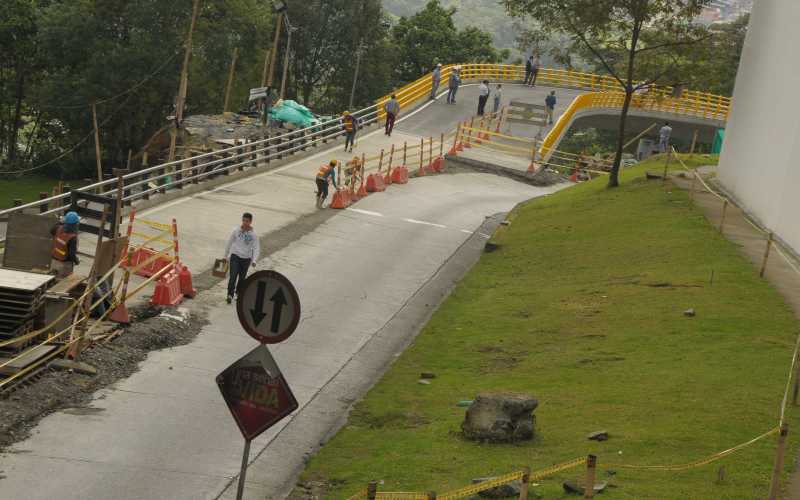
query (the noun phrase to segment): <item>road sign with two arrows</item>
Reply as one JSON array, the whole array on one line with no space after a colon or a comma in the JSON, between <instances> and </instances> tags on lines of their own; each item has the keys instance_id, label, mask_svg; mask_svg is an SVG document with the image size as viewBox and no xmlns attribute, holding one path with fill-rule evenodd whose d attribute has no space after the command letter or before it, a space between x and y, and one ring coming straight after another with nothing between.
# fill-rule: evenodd
<instances>
[{"instance_id":1,"label":"road sign with two arrows","mask_svg":"<svg viewBox=\"0 0 800 500\"><path fill-rule=\"evenodd\" d=\"M247 333L263 344L272 344L284 341L293 333L299 322L301 309L298 294L293 286L286 277L274 271L258 271L247 278L242 287L237 299L237 311L240 322Z\"/></svg>"}]
</instances>

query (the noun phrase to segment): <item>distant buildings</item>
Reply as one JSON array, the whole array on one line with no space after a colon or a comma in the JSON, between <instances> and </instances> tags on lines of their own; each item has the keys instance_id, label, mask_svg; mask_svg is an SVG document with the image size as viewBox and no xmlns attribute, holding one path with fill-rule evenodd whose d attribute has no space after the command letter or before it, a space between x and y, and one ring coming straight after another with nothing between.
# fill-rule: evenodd
<instances>
[{"instance_id":1,"label":"distant buildings","mask_svg":"<svg viewBox=\"0 0 800 500\"><path fill-rule=\"evenodd\" d=\"M704 9L698 19L700 23L708 25L716 23L724 23L732 21L744 14L751 12L753 6L754 0L712 0L708 7Z\"/></svg>"}]
</instances>

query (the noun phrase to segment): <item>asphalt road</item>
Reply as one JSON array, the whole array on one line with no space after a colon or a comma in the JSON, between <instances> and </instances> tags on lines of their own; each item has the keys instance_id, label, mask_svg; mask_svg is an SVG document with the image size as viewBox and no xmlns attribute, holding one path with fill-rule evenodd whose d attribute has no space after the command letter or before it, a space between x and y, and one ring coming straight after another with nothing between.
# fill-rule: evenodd
<instances>
[{"instance_id":1,"label":"asphalt road","mask_svg":"<svg viewBox=\"0 0 800 500\"><path fill-rule=\"evenodd\" d=\"M518 202L552 192L488 174L458 174L421 178L360 201L353 209L320 216L315 213L313 176L320 164L343 152L325 152L278 169L154 208L141 215L165 222L175 217L180 225L182 257L195 271L208 269L244 210L253 212L258 232L289 243L274 249L267 240L259 267L279 270L293 280L304 307L300 327L290 340L271 349L300 402L301 410L253 442L246 498L279 498L290 488L305 459L340 424L350 404L362 394L412 338L438 302L479 253L488 229L481 229L489 216L508 211ZM243 441L217 390L213 377L256 344L240 328L233 308L224 303L224 288L220 283L185 306L206 311L211 322L190 345L152 353L134 376L97 393L89 411L61 411L44 418L32 436L0 456L0 498L53 499L202 499L233 498ZM473 90L466 88L461 95L463 104L451 107L437 102L402 123L393 140L413 140L454 127ZM370 155L389 143L380 132L362 138L358 146ZM319 223L300 224L310 219Z\"/></svg>"}]
</instances>

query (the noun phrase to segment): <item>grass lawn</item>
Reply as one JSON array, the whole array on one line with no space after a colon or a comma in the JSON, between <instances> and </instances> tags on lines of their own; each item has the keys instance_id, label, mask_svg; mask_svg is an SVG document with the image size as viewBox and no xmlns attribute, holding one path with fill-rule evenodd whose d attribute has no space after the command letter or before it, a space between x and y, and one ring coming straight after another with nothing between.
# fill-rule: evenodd
<instances>
[{"instance_id":1,"label":"grass lawn","mask_svg":"<svg viewBox=\"0 0 800 500\"><path fill-rule=\"evenodd\" d=\"M331 487L326 498L346 498L373 480L384 480L378 491L447 491L470 483L470 478L509 473L525 465L537 470L592 453L599 457L598 478L613 485L601 497L624 499L750 499L767 497L776 439L773 435L715 463L679 472L624 470L617 464L654 465L688 463L742 443L775 427L798 326L783 298L757 275L757 270L690 205L687 193L642 177L646 169L661 172L661 162L626 169L621 188L607 191L602 178L523 205L511 215L512 224L495 235L501 249L483 256L408 349L354 410L346 426L310 461L302 479L327 482ZM512 391L528 393L539 399L534 441L516 445L482 445L463 440L459 432L465 409L456 406L458 401L472 399L480 391ZM547 498L566 498L560 482L585 474L580 468L539 481L531 490ZM606 429L612 438L602 443L586 440L587 433ZM793 466L797 440L790 436L786 473ZM423 371L437 374L429 386L416 382ZM798 429L798 412L789 409L790 425ZM726 468L725 481L716 484L718 466ZM709 164L709 157L691 159L692 164ZM684 317L687 308L695 308L697 317Z\"/></svg>"},{"instance_id":2,"label":"grass lawn","mask_svg":"<svg viewBox=\"0 0 800 500\"><path fill-rule=\"evenodd\" d=\"M32 202L38 200L40 192L46 192L51 193L53 187L57 185L58 181L50 178L38 176L31 176L13 180L4 180L0 179L0 209L12 208L14 199L21 199L23 204Z\"/></svg>"}]
</instances>

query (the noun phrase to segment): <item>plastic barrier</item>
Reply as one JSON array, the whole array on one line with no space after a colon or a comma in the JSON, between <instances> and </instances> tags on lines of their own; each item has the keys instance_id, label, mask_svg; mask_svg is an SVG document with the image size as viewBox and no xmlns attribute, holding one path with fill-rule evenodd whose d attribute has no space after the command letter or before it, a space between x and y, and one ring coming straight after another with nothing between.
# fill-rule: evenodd
<instances>
[{"instance_id":1,"label":"plastic barrier","mask_svg":"<svg viewBox=\"0 0 800 500\"><path fill-rule=\"evenodd\" d=\"M337 209L344 209L348 207L352 204L352 199L349 191L342 189L336 191L333 196L330 206L330 208Z\"/></svg>"},{"instance_id":2,"label":"plastic barrier","mask_svg":"<svg viewBox=\"0 0 800 500\"><path fill-rule=\"evenodd\" d=\"M370 174L367 178L366 190L371 193L374 192L382 192L386 190L386 186L382 174Z\"/></svg>"},{"instance_id":3,"label":"plastic barrier","mask_svg":"<svg viewBox=\"0 0 800 500\"><path fill-rule=\"evenodd\" d=\"M407 167L403 166L397 166L392 172L392 182L398 184L407 184L409 180L409 172Z\"/></svg>"},{"instance_id":4,"label":"plastic barrier","mask_svg":"<svg viewBox=\"0 0 800 500\"><path fill-rule=\"evenodd\" d=\"M181 291L181 280L179 272L174 269L167 272L160 278L156 284L155 289L150 301L150 304L154 306L177 306L183 299L183 295Z\"/></svg>"}]
</instances>

